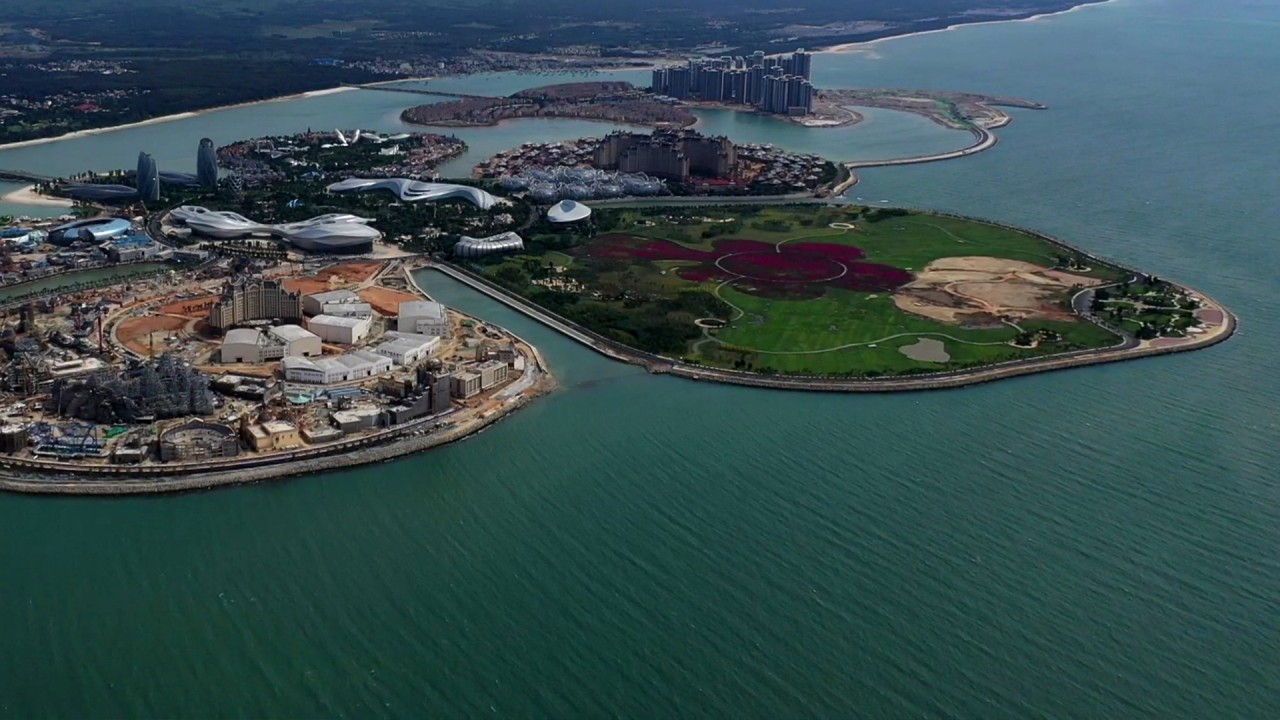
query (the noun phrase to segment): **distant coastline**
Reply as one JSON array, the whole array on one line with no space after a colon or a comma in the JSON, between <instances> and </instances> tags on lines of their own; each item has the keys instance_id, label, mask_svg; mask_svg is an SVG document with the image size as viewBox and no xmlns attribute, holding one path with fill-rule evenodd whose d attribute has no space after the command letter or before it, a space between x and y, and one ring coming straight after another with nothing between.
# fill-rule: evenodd
<instances>
[{"instance_id":1,"label":"distant coastline","mask_svg":"<svg viewBox=\"0 0 1280 720\"><path fill-rule=\"evenodd\" d=\"M0 151L33 146L196 117L211 112L248 107L264 104L317 97L381 85L409 82L427 82L441 78L435 76L394 78L365 84L361 86L345 85L233 104L214 106L118 125L76 131L59 135L0 144ZM1030 22L1067 14L1089 7L1111 4L1119 0L1086 0L1063 10L1037 13L1026 17L953 23L945 27L883 36L874 39L823 46L812 51L819 54L835 54L857 52L879 43L905 38L947 32L965 27L1016 22ZM600 73L609 73L641 70L659 65L671 58L660 58L650 61L640 61L624 67L612 66L593 70Z\"/></svg>"},{"instance_id":2,"label":"distant coastline","mask_svg":"<svg viewBox=\"0 0 1280 720\"><path fill-rule=\"evenodd\" d=\"M359 89L351 86L340 86L331 88L321 89L247 102L216 106L178 113L125 124L76 131L60 135L26 140L0 145L0 150L14 149L91 136L145 126L192 118L205 114L217 111L241 108L270 103L324 96Z\"/></svg>"},{"instance_id":3,"label":"distant coastline","mask_svg":"<svg viewBox=\"0 0 1280 720\"><path fill-rule=\"evenodd\" d=\"M1024 17L1012 17L1004 19L954 23L940 28L895 34L891 34L868 40L842 43L822 47L813 52L819 54L838 54L856 52L863 50L870 46L889 41L919 36L943 33L966 27L1021 22L1032 22L1067 14L1089 7L1107 5L1119 0L1087 0L1062 10L1047 12L1040 12Z\"/></svg>"}]
</instances>

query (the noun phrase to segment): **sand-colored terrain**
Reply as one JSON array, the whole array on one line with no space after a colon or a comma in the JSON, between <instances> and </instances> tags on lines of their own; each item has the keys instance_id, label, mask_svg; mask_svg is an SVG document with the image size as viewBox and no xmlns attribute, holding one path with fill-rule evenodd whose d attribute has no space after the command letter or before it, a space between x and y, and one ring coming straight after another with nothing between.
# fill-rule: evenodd
<instances>
[{"instance_id":1,"label":"sand-colored terrain","mask_svg":"<svg viewBox=\"0 0 1280 720\"><path fill-rule=\"evenodd\" d=\"M337 279L326 279L313 276L303 276L284 279L282 284L289 292L301 292L304 296L342 288L347 284Z\"/></svg>"},{"instance_id":2,"label":"sand-colored terrain","mask_svg":"<svg viewBox=\"0 0 1280 720\"><path fill-rule=\"evenodd\" d=\"M166 315L179 315L191 318L206 318L214 303L215 304L220 297L219 293L178 300L161 306L156 309L158 313Z\"/></svg>"},{"instance_id":3,"label":"sand-colored terrain","mask_svg":"<svg viewBox=\"0 0 1280 720\"><path fill-rule=\"evenodd\" d=\"M918 278L894 292L895 305L905 311L950 324L993 324L1003 318L1011 320L1034 319L1064 320L1076 317L1061 304L1072 285L1093 286L1103 281L1021 261L979 256L943 258L932 262L916 274Z\"/></svg>"},{"instance_id":4,"label":"sand-colored terrain","mask_svg":"<svg viewBox=\"0 0 1280 720\"><path fill-rule=\"evenodd\" d=\"M398 316L399 303L423 299L412 294L381 287L373 286L356 291L361 299L371 304L376 312L387 317L394 317Z\"/></svg>"},{"instance_id":5,"label":"sand-colored terrain","mask_svg":"<svg viewBox=\"0 0 1280 720\"><path fill-rule=\"evenodd\" d=\"M350 262L323 269L312 275L292 277L283 280L284 287L290 291L298 291L308 295L338 289L346 288L372 280L383 266L383 262Z\"/></svg>"},{"instance_id":6,"label":"sand-colored terrain","mask_svg":"<svg viewBox=\"0 0 1280 720\"><path fill-rule=\"evenodd\" d=\"M170 349L167 341L170 336L184 337L188 334L184 331L193 321L189 318L165 315L149 315L127 318L120 323L116 331L116 338L131 350L145 356L158 355L162 354Z\"/></svg>"}]
</instances>

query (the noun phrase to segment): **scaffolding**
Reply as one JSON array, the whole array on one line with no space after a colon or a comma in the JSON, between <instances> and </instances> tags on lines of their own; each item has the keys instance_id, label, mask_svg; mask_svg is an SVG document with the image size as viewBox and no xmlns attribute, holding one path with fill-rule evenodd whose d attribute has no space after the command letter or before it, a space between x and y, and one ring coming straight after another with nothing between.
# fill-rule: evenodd
<instances>
[{"instance_id":1,"label":"scaffolding","mask_svg":"<svg viewBox=\"0 0 1280 720\"><path fill-rule=\"evenodd\" d=\"M60 379L54 382L51 395L52 408L59 416L76 418L104 424L141 422L149 418L168 418L211 414L215 408L207 377L168 353L152 361L134 363L122 372L114 369L100 371L72 379Z\"/></svg>"}]
</instances>

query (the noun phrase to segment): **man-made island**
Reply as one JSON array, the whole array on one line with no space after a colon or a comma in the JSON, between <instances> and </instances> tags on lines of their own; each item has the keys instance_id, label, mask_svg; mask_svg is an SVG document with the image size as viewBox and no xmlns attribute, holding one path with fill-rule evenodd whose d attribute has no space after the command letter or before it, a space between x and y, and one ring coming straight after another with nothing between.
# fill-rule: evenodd
<instances>
[{"instance_id":1,"label":"man-made island","mask_svg":"<svg viewBox=\"0 0 1280 720\"><path fill-rule=\"evenodd\" d=\"M690 126L697 120L688 108L669 102L663 102L652 94L638 89L626 82L607 81L560 84L523 90L507 97L472 97L447 102L414 106L403 111L401 117L405 122L423 125L449 127L493 126L502 121L523 118L564 118L585 119L646 126L669 125Z\"/></svg>"},{"instance_id":2,"label":"man-made island","mask_svg":"<svg viewBox=\"0 0 1280 720\"><path fill-rule=\"evenodd\" d=\"M462 234L513 226L527 216L521 204L469 186L409 180L352 181L346 172L430 172L438 160L456 153L459 143L440 136L386 136L341 131L242 141L216 150L208 139L196 145L196 173L160 172L143 152L137 170L79 176L75 182L47 182L41 190L76 197L78 216L43 221L7 217L0 327L0 488L28 492L110 494L185 490L279 477L378 461L461 439L497 421L553 386L539 351L508 331L433 302L410 272L421 265L413 253L442 238L487 247L490 238ZM206 172L215 157L227 175Z\"/></svg>"},{"instance_id":3,"label":"man-made island","mask_svg":"<svg viewBox=\"0 0 1280 720\"><path fill-rule=\"evenodd\" d=\"M455 264L456 275L613 357L688 378L772 387L840 391L914 390L957 386L1035 372L1200 348L1228 338L1235 320L1224 308L1197 292L1102 259L1046 236L990 222L913 210L845 205L721 206L709 203L698 207L652 205L596 210L588 224L570 231L543 225L526 240L524 253Z\"/></svg>"}]
</instances>

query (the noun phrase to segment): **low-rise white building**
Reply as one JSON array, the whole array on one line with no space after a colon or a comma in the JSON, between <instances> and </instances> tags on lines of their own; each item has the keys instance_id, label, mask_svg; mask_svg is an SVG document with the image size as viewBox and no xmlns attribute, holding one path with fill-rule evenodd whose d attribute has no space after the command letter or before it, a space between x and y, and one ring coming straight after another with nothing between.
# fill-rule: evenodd
<instances>
[{"instance_id":1,"label":"low-rise white building","mask_svg":"<svg viewBox=\"0 0 1280 720\"><path fill-rule=\"evenodd\" d=\"M285 355L290 356L315 357L322 354L322 347L321 338L313 333L297 325L289 324L270 328L267 333L286 346Z\"/></svg>"},{"instance_id":2,"label":"low-rise white building","mask_svg":"<svg viewBox=\"0 0 1280 720\"><path fill-rule=\"evenodd\" d=\"M347 354L310 359L298 357L285 358L282 363L286 380L292 382L326 385L347 382L375 377L391 371L393 364L390 358L365 350L357 350Z\"/></svg>"},{"instance_id":3,"label":"low-rise white building","mask_svg":"<svg viewBox=\"0 0 1280 720\"><path fill-rule=\"evenodd\" d=\"M271 360L278 360L286 355L286 345L274 337L256 328L236 328L227 332L220 347L220 360L224 363L259 363Z\"/></svg>"},{"instance_id":4,"label":"low-rise white building","mask_svg":"<svg viewBox=\"0 0 1280 720\"><path fill-rule=\"evenodd\" d=\"M374 353L390 358L395 364L403 366L411 366L427 358L438 349L441 342L440 337L430 337L419 335L408 335L396 333L400 336L374 347Z\"/></svg>"},{"instance_id":5,"label":"low-rise white building","mask_svg":"<svg viewBox=\"0 0 1280 720\"><path fill-rule=\"evenodd\" d=\"M451 333L450 325L444 306L437 302L431 301L408 301L399 304L398 311L397 330L404 333L412 333L435 337L449 337Z\"/></svg>"},{"instance_id":6,"label":"low-rise white building","mask_svg":"<svg viewBox=\"0 0 1280 720\"><path fill-rule=\"evenodd\" d=\"M321 314L308 321L308 329L326 342L351 345L359 343L367 337L372 327L372 320L368 317L344 317Z\"/></svg>"},{"instance_id":7,"label":"low-rise white building","mask_svg":"<svg viewBox=\"0 0 1280 720\"><path fill-rule=\"evenodd\" d=\"M323 292L305 296L303 300L303 309L305 314L314 316L323 314L324 305L332 303L355 302L359 301L359 296L353 291L344 289Z\"/></svg>"},{"instance_id":8,"label":"low-rise white building","mask_svg":"<svg viewBox=\"0 0 1280 720\"><path fill-rule=\"evenodd\" d=\"M342 317L372 317L374 312L371 304L366 302L338 302L324 304L321 314L326 315Z\"/></svg>"}]
</instances>

